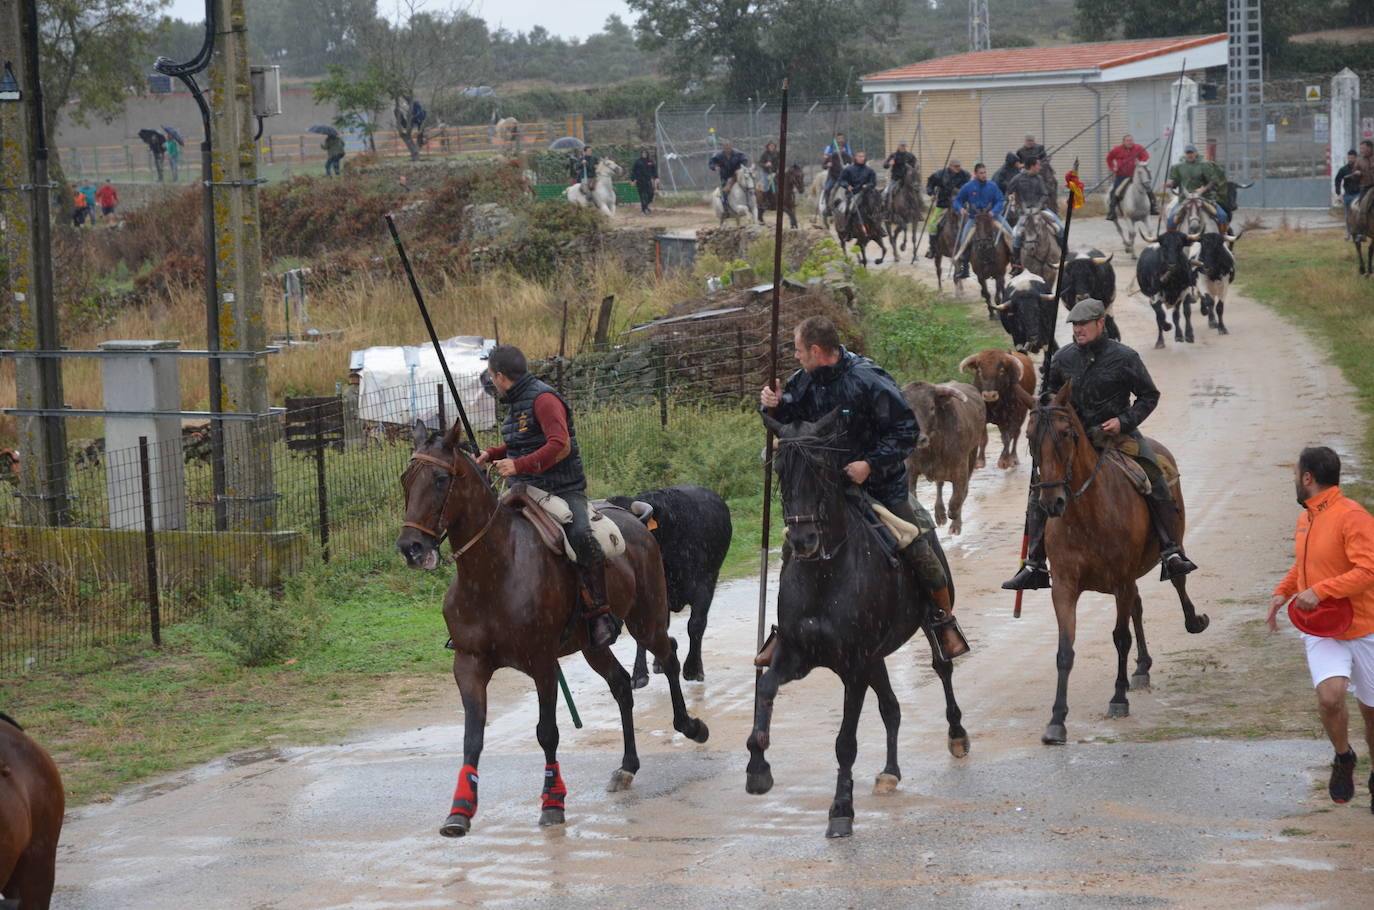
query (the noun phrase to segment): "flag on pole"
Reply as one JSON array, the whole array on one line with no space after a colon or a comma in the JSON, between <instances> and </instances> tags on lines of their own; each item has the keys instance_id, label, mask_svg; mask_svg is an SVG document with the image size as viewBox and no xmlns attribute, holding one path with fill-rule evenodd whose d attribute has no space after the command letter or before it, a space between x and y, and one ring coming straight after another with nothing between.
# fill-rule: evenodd
<instances>
[{"instance_id":1,"label":"flag on pole","mask_svg":"<svg viewBox=\"0 0 1374 910\"><path fill-rule=\"evenodd\" d=\"M1084 192L1084 184L1078 176L1075 170L1069 170L1065 176L1065 185L1070 195L1069 203L1071 208L1076 209L1082 207L1085 201Z\"/></svg>"}]
</instances>

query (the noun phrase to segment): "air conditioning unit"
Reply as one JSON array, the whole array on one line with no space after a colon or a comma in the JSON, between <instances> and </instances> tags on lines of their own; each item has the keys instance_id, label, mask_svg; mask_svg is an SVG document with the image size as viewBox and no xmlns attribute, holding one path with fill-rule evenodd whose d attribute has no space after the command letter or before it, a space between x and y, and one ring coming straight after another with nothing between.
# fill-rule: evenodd
<instances>
[{"instance_id":1,"label":"air conditioning unit","mask_svg":"<svg viewBox=\"0 0 1374 910\"><path fill-rule=\"evenodd\" d=\"M899 107L898 95L895 93L879 93L874 95L873 100L873 109L876 114L885 115L890 115L898 113Z\"/></svg>"}]
</instances>

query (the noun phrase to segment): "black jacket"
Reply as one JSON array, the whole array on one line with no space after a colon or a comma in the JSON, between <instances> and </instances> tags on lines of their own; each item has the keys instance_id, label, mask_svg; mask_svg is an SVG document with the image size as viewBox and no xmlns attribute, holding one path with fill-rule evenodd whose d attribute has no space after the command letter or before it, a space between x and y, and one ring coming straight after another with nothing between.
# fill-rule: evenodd
<instances>
[{"instance_id":1,"label":"black jacket","mask_svg":"<svg viewBox=\"0 0 1374 910\"><path fill-rule=\"evenodd\" d=\"M947 167L939 171L932 172L926 182L927 195L936 195L936 208L948 208L953 198L958 192L971 178L971 174L967 171L961 169L956 175Z\"/></svg>"},{"instance_id":2,"label":"black jacket","mask_svg":"<svg viewBox=\"0 0 1374 910\"><path fill-rule=\"evenodd\" d=\"M1120 420L1122 434L1133 435L1158 405L1160 393L1137 352L1103 334L1098 340L1084 347L1074 344L1060 348L1053 358L1042 391L1049 394L1057 393L1067 381L1072 380L1071 403L1086 428L1090 429L1114 417Z\"/></svg>"},{"instance_id":3,"label":"black jacket","mask_svg":"<svg viewBox=\"0 0 1374 910\"><path fill-rule=\"evenodd\" d=\"M777 172L779 160L779 152L776 150L766 150L758 157L758 165L763 172L769 174Z\"/></svg>"},{"instance_id":4,"label":"black jacket","mask_svg":"<svg viewBox=\"0 0 1374 910\"><path fill-rule=\"evenodd\" d=\"M1043 160L1046 156L1046 151L1043 145L1038 143L1028 148L1023 146L1017 149L1014 153L1017 159L1021 161L1023 165L1028 166L1032 160Z\"/></svg>"},{"instance_id":5,"label":"black jacket","mask_svg":"<svg viewBox=\"0 0 1374 910\"><path fill-rule=\"evenodd\" d=\"M569 168L570 177L579 182L596 177L596 168L600 159L594 155L575 155L570 159Z\"/></svg>"},{"instance_id":6,"label":"black jacket","mask_svg":"<svg viewBox=\"0 0 1374 910\"><path fill-rule=\"evenodd\" d=\"M723 149L717 151L709 158L708 165L710 169L718 171L722 179L734 176L738 170L748 164L748 159L737 150L732 149L731 153L727 158Z\"/></svg>"},{"instance_id":7,"label":"black jacket","mask_svg":"<svg viewBox=\"0 0 1374 910\"><path fill-rule=\"evenodd\" d=\"M631 180L637 184L650 185L658 177L656 165L652 158L641 158L637 159L631 171Z\"/></svg>"},{"instance_id":8,"label":"black jacket","mask_svg":"<svg viewBox=\"0 0 1374 910\"><path fill-rule=\"evenodd\" d=\"M840 185L850 190L856 190L864 188L872 188L876 186L876 174L871 167L865 164L854 163L847 166L842 172L839 180Z\"/></svg>"},{"instance_id":9,"label":"black jacket","mask_svg":"<svg viewBox=\"0 0 1374 910\"><path fill-rule=\"evenodd\" d=\"M884 169L890 169L891 179L894 183L902 180L908 168L913 169L917 167L917 160L913 153L899 151L891 154L883 164Z\"/></svg>"},{"instance_id":10,"label":"black jacket","mask_svg":"<svg viewBox=\"0 0 1374 910\"><path fill-rule=\"evenodd\" d=\"M1334 180L1334 186L1337 194L1354 194L1359 192L1359 176L1354 174L1353 165L1347 164L1339 169L1335 175ZM1347 188L1344 184L1347 178L1352 178L1351 186Z\"/></svg>"},{"instance_id":11,"label":"black jacket","mask_svg":"<svg viewBox=\"0 0 1374 910\"><path fill-rule=\"evenodd\" d=\"M1049 206L1049 194L1043 175L1022 171L1015 176L1004 189L1008 194L1016 193L1019 210L1023 212L1031 208L1043 209Z\"/></svg>"},{"instance_id":12,"label":"black jacket","mask_svg":"<svg viewBox=\"0 0 1374 910\"><path fill-rule=\"evenodd\" d=\"M845 412L844 435L849 451L847 461L865 460L873 467L864 487L875 498L888 505L905 501L909 489L905 459L914 449L920 432L915 415L893 379L869 359L841 348L841 359L834 366L823 366L810 373L800 369L787 380L780 403L772 415L781 422L816 421L838 407Z\"/></svg>"},{"instance_id":13,"label":"black jacket","mask_svg":"<svg viewBox=\"0 0 1374 910\"><path fill-rule=\"evenodd\" d=\"M1020 173L1021 169L1017 167L1018 159L1015 153L1008 152L1006 156L1003 166L996 171L992 179L1005 194L1012 179Z\"/></svg>"},{"instance_id":14,"label":"black jacket","mask_svg":"<svg viewBox=\"0 0 1374 910\"><path fill-rule=\"evenodd\" d=\"M501 428L503 440L507 446L507 457L513 460L532 453L543 447L547 440L535 414L534 405L536 398L545 393L555 395L566 411L570 450L568 455L541 474L517 474L507 478L508 487L523 482L555 495L584 491L587 484L578 446L572 411L565 400L551 387L536 378L533 373L527 373L504 394L501 400L508 405L508 411Z\"/></svg>"}]
</instances>

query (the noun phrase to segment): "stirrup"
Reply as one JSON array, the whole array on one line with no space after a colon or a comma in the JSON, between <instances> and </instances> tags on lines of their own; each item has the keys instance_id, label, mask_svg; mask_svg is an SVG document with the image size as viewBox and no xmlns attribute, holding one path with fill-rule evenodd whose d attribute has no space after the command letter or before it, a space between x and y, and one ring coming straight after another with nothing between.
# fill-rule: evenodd
<instances>
[{"instance_id":1,"label":"stirrup","mask_svg":"<svg viewBox=\"0 0 1374 910\"><path fill-rule=\"evenodd\" d=\"M1169 581L1186 576L1198 568L1193 562L1184 555L1181 549L1176 548L1161 555L1160 561L1161 569L1160 581Z\"/></svg>"},{"instance_id":2,"label":"stirrup","mask_svg":"<svg viewBox=\"0 0 1374 910\"><path fill-rule=\"evenodd\" d=\"M1012 578L1002 583L1002 589L1011 590L1034 590L1047 589L1051 587L1051 577L1047 568L1026 562Z\"/></svg>"},{"instance_id":3,"label":"stirrup","mask_svg":"<svg viewBox=\"0 0 1374 910\"><path fill-rule=\"evenodd\" d=\"M928 625L937 655L939 660L950 661L969 652L970 647L954 615L937 609ZM952 632L955 640L953 647L947 649L943 636Z\"/></svg>"},{"instance_id":4,"label":"stirrup","mask_svg":"<svg viewBox=\"0 0 1374 910\"><path fill-rule=\"evenodd\" d=\"M589 646L594 650L600 650L608 648L618 640L622 625L618 618L608 608L587 616Z\"/></svg>"},{"instance_id":5,"label":"stirrup","mask_svg":"<svg viewBox=\"0 0 1374 910\"><path fill-rule=\"evenodd\" d=\"M754 666L760 668L767 668L771 665L771 661L776 648L778 629L777 625L773 625L762 647L754 659Z\"/></svg>"}]
</instances>

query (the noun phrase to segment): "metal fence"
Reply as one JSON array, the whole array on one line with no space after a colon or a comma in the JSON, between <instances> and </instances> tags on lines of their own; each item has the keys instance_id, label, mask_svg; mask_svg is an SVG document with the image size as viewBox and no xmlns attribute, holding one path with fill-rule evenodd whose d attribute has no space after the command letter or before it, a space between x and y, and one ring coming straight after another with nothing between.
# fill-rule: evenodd
<instances>
[{"instance_id":1,"label":"metal fence","mask_svg":"<svg viewBox=\"0 0 1374 910\"><path fill-rule=\"evenodd\" d=\"M753 161L763 152L767 141L778 141L779 109L777 102L750 102L672 109L661 107L655 112L655 133L661 181L672 190L713 188L719 183L708 167L708 160L725 139ZM871 160L884 154L884 118L874 112L871 97L851 99L789 102L789 161L814 168L820 164L821 153L837 132L844 133L851 149L867 151Z\"/></svg>"},{"instance_id":2,"label":"metal fence","mask_svg":"<svg viewBox=\"0 0 1374 910\"><path fill-rule=\"evenodd\" d=\"M1240 195L1240 204L1255 207L1326 207L1332 202L1331 106L1325 101L1287 101L1252 106L1259 109L1250 119L1251 129L1241 130L1234 126L1242 122L1230 104L1199 105L1190 110L1194 136L1202 138L1199 147L1206 143L1208 156L1223 164L1231 181L1255 184Z\"/></svg>"}]
</instances>

